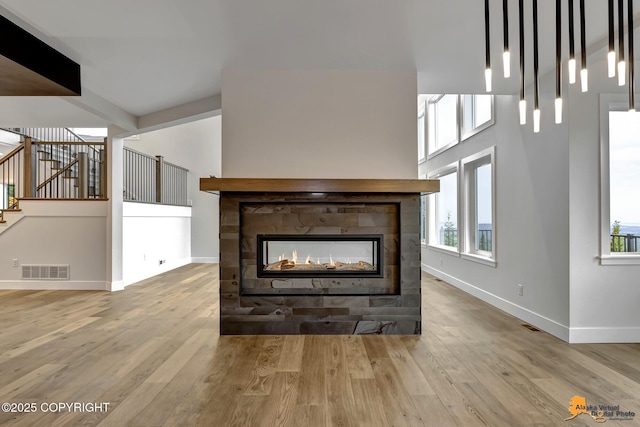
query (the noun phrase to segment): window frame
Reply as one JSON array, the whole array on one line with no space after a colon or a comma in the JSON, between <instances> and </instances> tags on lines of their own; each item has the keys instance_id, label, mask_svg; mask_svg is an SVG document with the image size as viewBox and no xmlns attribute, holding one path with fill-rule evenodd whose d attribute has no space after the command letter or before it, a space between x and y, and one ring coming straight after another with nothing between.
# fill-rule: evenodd
<instances>
[{"instance_id":1,"label":"window frame","mask_svg":"<svg viewBox=\"0 0 640 427\"><path fill-rule=\"evenodd\" d=\"M428 230L429 226L428 221L429 221L428 208L428 202L429 194L420 194L420 238L421 246L426 247L428 240ZM426 174L420 178L425 180L428 179Z\"/></svg>"},{"instance_id":2,"label":"window frame","mask_svg":"<svg viewBox=\"0 0 640 427\"><path fill-rule=\"evenodd\" d=\"M418 124L417 122L418 130L418 164L426 163L428 150L427 135L427 103L426 100L418 110ZM422 126L422 138L420 138L420 129Z\"/></svg>"},{"instance_id":3,"label":"window frame","mask_svg":"<svg viewBox=\"0 0 640 427\"><path fill-rule=\"evenodd\" d=\"M426 154L426 161L453 147L492 126L496 123L495 95L489 94L437 94L429 97L425 102L424 114L425 118L425 129L424 134ZM437 125L437 104L444 96L454 96L456 99L456 138L452 141L440 147L435 148ZM465 125L465 119L467 114L472 114L471 121L473 122L474 109L465 108L464 96L470 96L473 100L472 105L475 105L475 100L477 96L491 96L491 119L478 126L467 129ZM420 159L418 163L423 163ZM420 119L420 110L418 117Z\"/></svg>"},{"instance_id":4,"label":"window frame","mask_svg":"<svg viewBox=\"0 0 640 427\"><path fill-rule=\"evenodd\" d=\"M426 212L427 216L426 221L426 240L425 245L426 247L454 255L460 255L462 234L460 209L461 205L460 194L460 163L456 161L435 170L428 174L427 179L438 179L456 172L456 220L458 236L458 243L457 247L447 246L438 242L439 233L437 229L438 218L436 213L437 211L437 197L439 193L434 193L427 195L426 206Z\"/></svg>"},{"instance_id":5,"label":"window frame","mask_svg":"<svg viewBox=\"0 0 640 427\"><path fill-rule=\"evenodd\" d=\"M461 253L463 258L493 267L497 267L497 246L496 179L496 149L494 145L488 148L461 160L461 173L463 185L462 209L463 215L463 238L461 248ZM476 185L475 171L480 167L487 164L491 164L491 209L492 231L492 252L476 250L475 232L476 226Z\"/></svg>"},{"instance_id":6,"label":"window frame","mask_svg":"<svg viewBox=\"0 0 640 427\"><path fill-rule=\"evenodd\" d=\"M618 253L612 254L610 246L610 229L611 225L610 210L610 166L609 137L610 133L609 120L609 113L613 111L628 111L628 101L625 95L611 95L601 94L600 97L600 253L599 257L601 265L640 265L640 253Z\"/></svg>"},{"instance_id":7,"label":"window frame","mask_svg":"<svg viewBox=\"0 0 640 427\"><path fill-rule=\"evenodd\" d=\"M459 121L460 129L460 139L463 141L479 133L495 124L496 120L495 115L495 96L490 94L461 94L459 100L460 116L461 120ZM469 110L465 107L464 96L471 96L473 101L471 105L475 105L475 100L477 96L490 96L491 114L491 118L487 121L478 126L472 127L471 129L467 129L465 125L465 116L470 113L466 110ZM473 123L475 115L475 107L471 107L471 122Z\"/></svg>"},{"instance_id":8,"label":"window frame","mask_svg":"<svg viewBox=\"0 0 640 427\"><path fill-rule=\"evenodd\" d=\"M431 97L426 101L425 116L426 127L425 136L427 147L427 159L430 159L458 144L460 141L460 96L453 94L439 94ZM438 148L434 148L436 141L431 140L437 140L437 103L441 101L445 96L452 96L456 97L456 121L455 125L456 129L456 135L455 139Z\"/></svg>"}]
</instances>

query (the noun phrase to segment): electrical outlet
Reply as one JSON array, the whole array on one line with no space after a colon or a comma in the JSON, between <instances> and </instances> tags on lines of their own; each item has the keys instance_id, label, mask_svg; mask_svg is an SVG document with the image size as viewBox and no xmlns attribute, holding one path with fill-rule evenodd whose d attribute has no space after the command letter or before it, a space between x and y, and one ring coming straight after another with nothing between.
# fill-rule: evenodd
<instances>
[{"instance_id":1,"label":"electrical outlet","mask_svg":"<svg viewBox=\"0 0 640 427\"><path fill-rule=\"evenodd\" d=\"M166 261L165 259L161 259L160 261L159 259L159 265L161 265L167 262Z\"/></svg>"},{"instance_id":2,"label":"electrical outlet","mask_svg":"<svg viewBox=\"0 0 640 427\"><path fill-rule=\"evenodd\" d=\"M523 296L524 290L524 285L520 284L518 284L518 294L519 296Z\"/></svg>"},{"instance_id":3,"label":"electrical outlet","mask_svg":"<svg viewBox=\"0 0 640 427\"><path fill-rule=\"evenodd\" d=\"M15 267L19 267L19 259L13 259L12 262L12 266Z\"/></svg>"}]
</instances>

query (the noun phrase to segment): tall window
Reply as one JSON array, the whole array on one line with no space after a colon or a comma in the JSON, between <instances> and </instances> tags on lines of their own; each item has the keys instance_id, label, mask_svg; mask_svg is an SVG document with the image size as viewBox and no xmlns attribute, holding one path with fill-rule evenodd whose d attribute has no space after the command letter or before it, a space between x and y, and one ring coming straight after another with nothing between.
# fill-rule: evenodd
<instances>
[{"instance_id":1,"label":"tall window","mask_svg":"<svg viewBox=\"0 0 640 427\"><path fill-rule=\"evenodd\" d=\"M417 130L418 138L418 163L423 163L426 159L426 148L425 133L426 123L425 116L426 116L425 112L425 108L422 108L422 110L419 114L418 119L418 126Z\"/></svg>"},{"instance_id":2,"label":"tall window","mask_svg":"<svg viewBox=\"0 0 640 427\"><path fill-rule=\"evenodd\" d=\"M428 110L428 133L429 153L434 154L445 149L450 147L458 142L458 95L440 95L431 99L428 103L427 112Z\"/></svg>"},{"instance_id":3,"label":"tall window","mask_svg":"<svg viewBox=\"0 0 640 427\"><path fill-rule=\"evenodd\" d=\"M420 200L420 234L421 244L426 245L427 229L426 225L427 213L427 195L421 195Z\"/></svg>"},{"instance_id":4,"label":"tall window","mask_svg":"<svg viewBox=\"0 0 640 427\"><path fill-rule=\"evenodd\" d=\"M429 232L429 244L449 249L456 250L459 246L458 223L458 180L457 163L431 176L430 179L439 179L440 183L440 192L430 195L429 212L430 223Z\"/></svg>"},{"instance_id":5,"label":"tall window","mask_svg":"<svg viewBox=\"0 0 640 427\"><path fill-rule=\"evenodd\" d=\"M463 140L494 124L493 103L493 95L462 95L462 108L463 124L461 134Z\"/></svg>"},{"instance_id":6,"label":"tall window","mask_svg":"<svg viewBox=\"0 0 640 427\"><path fill-rule=\"evenodd\" d=\"M430 158L485 129L495 123L494 114L494 95L457 95L447 94L445 95L433 95L428 99L426 109L426 119L427 129L426 133L428 153ZM419 112L419 121L422 116ZM419 128L419 137L421 131Z\"/></svg>"},{"instance_id":7,"label":"tall window","mask_svg":"<svg viewBox=\"0 0 640 427\"><path fill-rule=\"evenodd\" d=\"M462 160L466 192L465 193L465 213L466 237L464 253L476 257L481 257L490 260L494 260L495 244L495 227L494 214L495 210L494 197L494 147Z\"/></svg>"},{"instance_id":8,"label":"tall window","mask_svg":"<svg viewBox=\"0 0 640 427\"><path fill-rule=\"evenodd\" d=\"M607 141L603 141L603 182L601 187L603 192L603 218L602 255L621 260L626 259L632 263L640 263L640 198L638 197L640 185L640 121L640 113L613 110L608 112L608 130Z\"/></svg>"}]
</instances>

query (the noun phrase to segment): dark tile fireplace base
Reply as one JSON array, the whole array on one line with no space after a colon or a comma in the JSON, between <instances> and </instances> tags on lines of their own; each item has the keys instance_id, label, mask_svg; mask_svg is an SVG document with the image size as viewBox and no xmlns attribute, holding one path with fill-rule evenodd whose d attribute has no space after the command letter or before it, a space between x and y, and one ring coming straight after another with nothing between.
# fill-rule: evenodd
<instances>
[{"instance_id":1,"label":"dark tile fireplace base","mask_svg":"<svg viewBox=\"0 0 640 427\"><path fill-rule=\"evenodd\" d=\"M421 334L421 323L419 212L419 193L276 193L222 192L220 199L220 274L221 334ZM348 236L380 236L384 252L381 272L373 277L324 273L318 277L286 278L258 277L258 235L322 236L327 235L348 239Z\"/></svg>"}]
</instances>

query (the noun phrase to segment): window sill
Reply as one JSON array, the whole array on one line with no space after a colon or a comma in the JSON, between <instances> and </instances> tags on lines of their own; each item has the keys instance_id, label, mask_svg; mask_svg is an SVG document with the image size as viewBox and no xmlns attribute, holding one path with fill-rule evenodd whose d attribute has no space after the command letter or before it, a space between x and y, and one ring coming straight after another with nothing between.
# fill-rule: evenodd
<instances>
[{"instance_id":1,"label":"window sill","mask_svg":"<svg viewBox=\"0 0 640 427\"><path fill-rule=\"evenodd\" d=\"M640 254L628 255L604 255L600 256L600 265L640 265Z\"/></svg>"},{"instance_id":2,"label":"window sill","mask_svg":"<svg viewBox=\"0 0 640 427\"><path fill-rule=\"evenodd\" d=\"M440 252L459 257L460 255L457 248L441 245L436 245L428 244L426 248L434 250Z\"/></svg>"},{"instance_id":3,"label":"window sill","mask_svg":"<svg viewBox=\"0 0 640 427\"><path fill-rule=\"evenodd\" d=\"M497 266L497 262L493 259L488 257L474 254L462 254L463 259L478 263L489 266L494 268Z\"/></svg>"},{"instance_id":4,"label":"window sill","mask_svg":"<svg viewBox=\"0 0 640 427\"><path fill-rule=\"evenodd\" d=\"M438 155L448 150L458 144L459 141L457 139L455 140L450 142L434 150L430 149L434 151L429 151L427 155L427 160L429 160Z\"/></svg>"}]
</instances>

